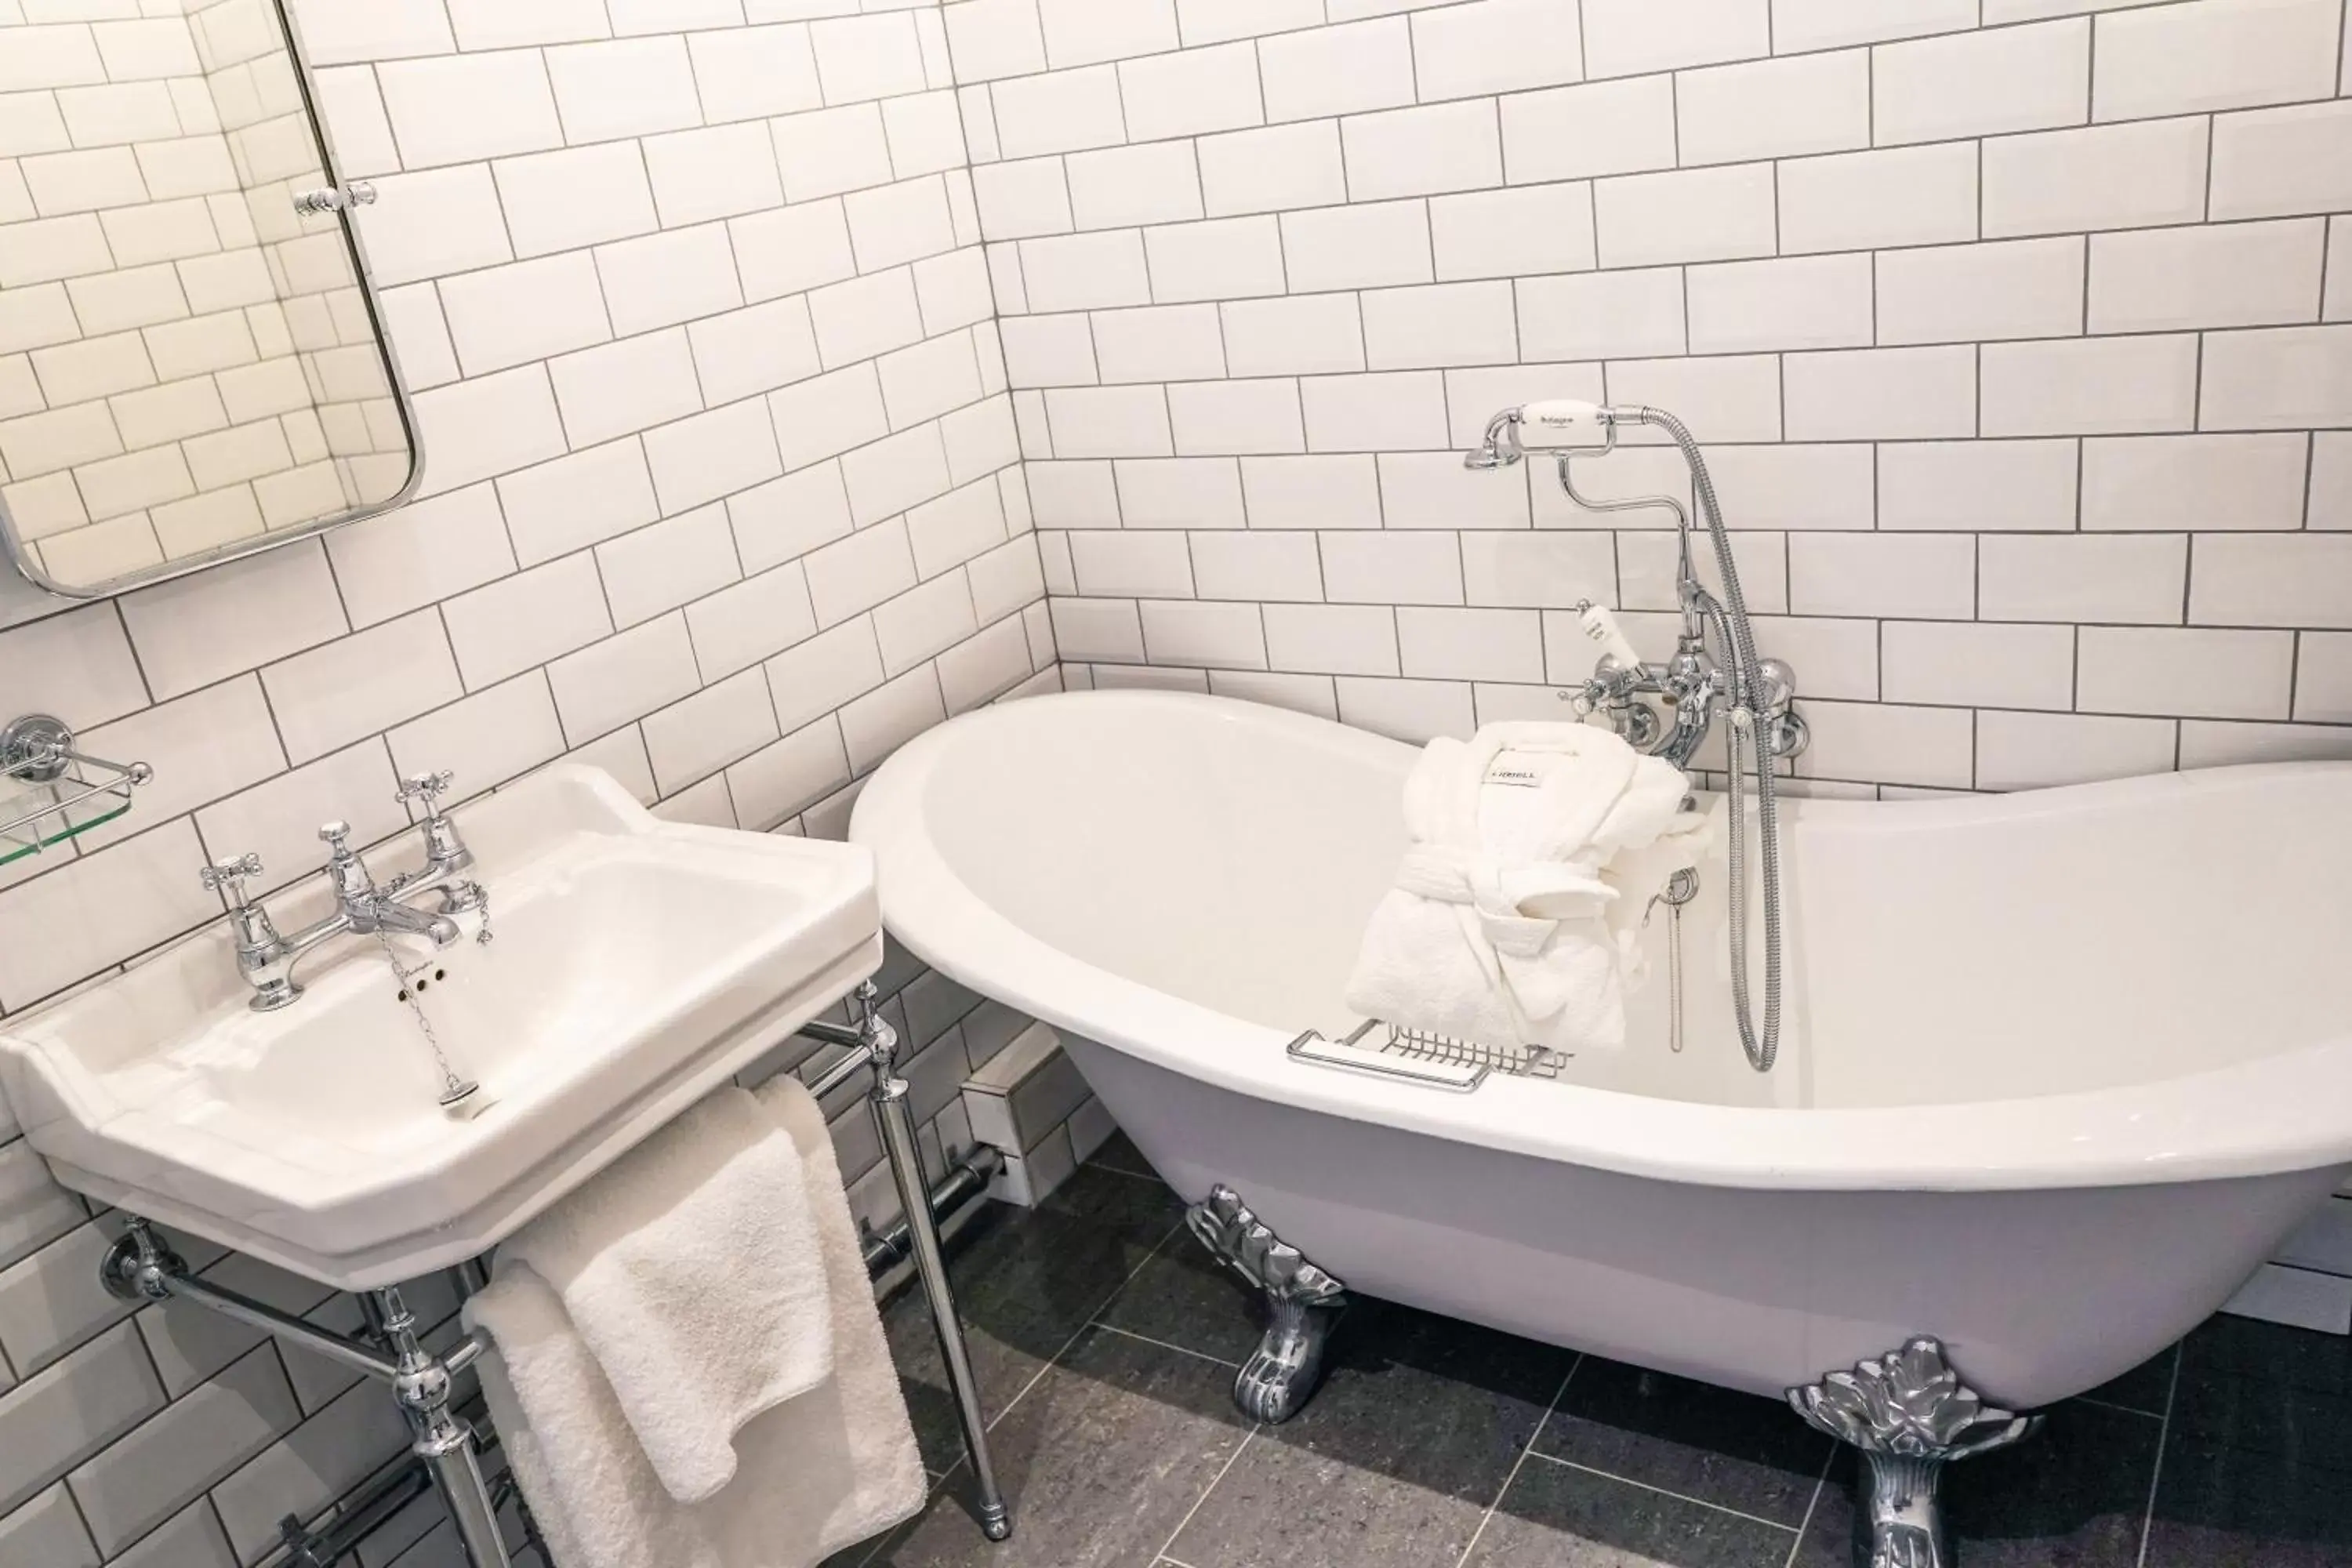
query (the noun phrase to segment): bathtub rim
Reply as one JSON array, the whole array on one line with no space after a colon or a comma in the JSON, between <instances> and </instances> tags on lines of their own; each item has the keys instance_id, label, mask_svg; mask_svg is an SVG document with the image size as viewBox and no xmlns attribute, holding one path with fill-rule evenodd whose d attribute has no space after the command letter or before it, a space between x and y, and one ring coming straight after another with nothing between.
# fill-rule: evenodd
<instances>
[{"instance_id":1,"label":"bathtub rim","mask_svg":"<svg viewBox=\"0 0 2352 1568\"><path fill-rule=\"evenodd\" d=\"M1765 1190L1983 1191L2133 1185L2283 1174L2352 1163L2352 1035L2232 1066L2105 1090L1937 1104L1803 1110L1711 1105L1553 1082L1513 1093L1452 1094L1291 1061L1283 1051L1291 1037L1095 967L1017 927L961 880L927 832L922 796L951 749L979 728L1003 723L1018 710L1051 706L1074 712L1107 704L1286 729L1330 747L1389 748L1398 743L1310 715L1202 693L1118 689L1051 694L961 714L908 742L870 778L854 810L850 837L877 853L885 927L917 957L956 982L1050 1025L1219 1088L1345 1119L1383 1123L1449 1140L1657 1180ZM2178 773L2069 789L2179 788ZM1984 796L1901 805L1905 813L1963 811ZM1844 815L1895 809L1877 803L1819 802ZM2326 763L2249 764L2258 771L2305 771ZM2222 1103L2244 1109L2239 1117L2216 1116Z\"/></svg>"}]
</instances>

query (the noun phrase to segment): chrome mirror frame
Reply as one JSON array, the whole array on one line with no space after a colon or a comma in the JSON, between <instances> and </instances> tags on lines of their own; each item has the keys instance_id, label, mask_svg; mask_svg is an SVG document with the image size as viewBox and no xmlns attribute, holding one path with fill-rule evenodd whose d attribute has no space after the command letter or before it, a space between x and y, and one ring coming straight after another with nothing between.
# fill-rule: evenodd
<instances>
[{"instance_id":1,"label":"chrome mirror frame","mask_svg":"<svg viewBox=\"0 0 2352 1568\"><path fill-rule=\"evenodd\" d=\"M425 475L425 451L412 397L382 310L379 292L353 214L354 204L345 203L333 212L383 364L411 460L404 481L389 499L258 538L236 541L215 549L95 584L67 584L57 580L31 561L4 499L0 499L0 548L17 574L47 595L79 603L100 601L299 542L396 510L415 500ZM340 175L326 123L320 111L300 33L286 0L268 0L285 37L294 78L327 188L346 191L350 184Z\"/></svg>"}]
</instances>

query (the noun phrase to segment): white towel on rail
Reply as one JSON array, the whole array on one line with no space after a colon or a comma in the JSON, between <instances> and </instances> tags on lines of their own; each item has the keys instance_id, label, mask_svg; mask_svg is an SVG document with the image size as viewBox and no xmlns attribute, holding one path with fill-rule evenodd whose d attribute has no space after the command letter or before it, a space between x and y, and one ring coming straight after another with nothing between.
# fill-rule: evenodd
<instances>
[{"instance_id":1,"label":"white towel on rail","mask_svg":"<svg viewBox=\"0 0 2352 1568\"><path fill-rule=\"evenodd\" d=\"M783 1076L759 1090L760 1106L782 1126L801 1159L819 1238L834 1347L833 1376L751 1421L736 1436L741 1463L730 1483L702 1503L680 1503L656 1476L596 1358L575 1330L558 1294L526 1266L501 1260L491 1285L466 1304L466 1323L491 1342L479 1363L487 1403L510 1463L561 1568L806 1568L911 1516L922 1506L927 1484L821 1111L801 1084Z\"/></svg>"},{"instance_id":2,"label":"white towel on rail","mask_svg":"<svg viewBox=\"0 0 2352 1568\"><path fill-rule=\"evenodd\" d=\"M1644 978L1640 931L1650 902L1675 870L1696 864L1708 841L1712 815L1681 811L1689 781L1667 762L1640 754L1611 731L1581 724L1530 722L1485 725L1468 743L1444 737L1430 743L1406 782L1403 805L1409 844L1393 887L1375 909L1347 991L1348 1006L1370 1017L1489 1045L1538 1046L1570 1053L1622 1048L1625 995Z\"/></svg>"},{"instance_id":3,"label":"white towel on rail","mask_svg":"<svg viewBox=\"0 0 2352 1568\"><path fill-rule=\"evenodd\" d=\"M702 1501L723 1488L737 1471L736 1434L757 1415L821 1384L832 1373L834 1355L825 1278L803 1161L791 1138L746 1090L730 1086L711 1094L517 1232L498 1249L498 1264L526 1266L558 1295L573 1329L601 1369L656 1475L680 1502Z\"/></svg>"}]
</instances>

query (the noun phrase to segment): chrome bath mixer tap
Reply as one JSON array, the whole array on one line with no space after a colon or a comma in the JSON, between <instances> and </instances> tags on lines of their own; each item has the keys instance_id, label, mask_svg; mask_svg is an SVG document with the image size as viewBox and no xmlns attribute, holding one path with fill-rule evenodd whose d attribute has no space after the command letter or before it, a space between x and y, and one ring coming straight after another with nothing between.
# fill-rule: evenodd
<instances>
[{"instance_id":1,"label":"chrome bath mixer tap","mask_svg":"<svg viewBox=\"0 0 2352 1568\"><path fill-rule=\"evenodd\" d=\"M257 853L205 867L199 879L208 890L226 889L239 972L254 993L250 1005L254 1011L272 1011L292 1005L303 992L292 978L295 965L312 950L340 935L428 937L436 949L455 944L462 933L454 916L478 910L487 913L488 893L468 873L476 862L454 823L440 811L436 802L454 776L444 772L404 778L395 799L424 802L426 861L380 886L360 854L349 847L350 825L340 821L322 825L318 837L331 848L326 872L334 886L338 908L324 919L289 936L279 933L264 904L245 895L245 882L264 869ZM427 893L438 894L438 909L427 912L405 901Z\"/></svg>"},{"instance_id":2,"label":"chrome bath mixer tap","mask_svg":"<svg viewBox=\"0 0 2352 1568\"><path fill-rule=\"evenodd\" d=\"M1667 411L1645 405L1609 406L1555 399L1505 409L1489 421L1479 447L1465 456L1465 468L1485 472L1512 468L1538 449L1554 456L1559 486L1577 505L1599 512L1664 507L1676 519L1678 552L1677 595L1683 624L1674 657L1663 664L1644 662L1609 614L1588 600L1578 606L1582 629L1601 648L1593 672L1578 695L1582 712L1598 713L1631 744L1688 770L1719 709L1726 718L1729 931L1735 1023L1751 1068L1768 1073L1778 1059L1782 994L1779 816L1774 777L1780 763L1804 751L1810 732L1794 706L1795 679L1786 664L1759 657L1719 502L1699 445L1682 421ZM1616 449L1620 426L1651 426L1670 437L1686 462L1699 516L1669 495L1612 500L1590 497L1578 491L1570 462L1577 457L1602 458ZM1760 1011L1750 998L1747 858L1750 839L1744 795L1751 782L1756 793L1765 964ZM1723 595L1718 598L1698 577L1692 536L1702 526L1709 540ZM1671 712L1671 723L1637 698L1654 696Z\"/></svg>"}]
</instances>

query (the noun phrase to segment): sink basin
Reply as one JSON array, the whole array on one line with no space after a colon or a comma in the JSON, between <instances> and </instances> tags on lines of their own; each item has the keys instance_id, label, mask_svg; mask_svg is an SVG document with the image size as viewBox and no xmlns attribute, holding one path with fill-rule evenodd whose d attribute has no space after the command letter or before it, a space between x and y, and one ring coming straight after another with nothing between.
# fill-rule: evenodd
<instances>
[{"instance_id":1,"label":"sink basin","mask_svg":"<svg viewBox=\"0 0 2352 1568\"><path fill-rule=\"evenodd\" d=\"M663 823L599 770L565 764L532 776L456 814L489 893L495 941L435 949L422 938L393 938L404 982L373 938L339 937L304 961L301 1000L276 1013L251 1012L225 924L198 934L113 980L7 1025L0 1036L0 1089L60 1184L341 1289L367 1289L414 1279L482 1252L790 1035L879 966L882 945L871 856L854 846ZM482 1089L454 1111L439 1106L443 1080L415 1010L421 1007L453 1067ZM373 852L381 878L415 859L417 846L408 838ZM279 895L281 925L315 914Z\"/></svg>"}]
</instances>

